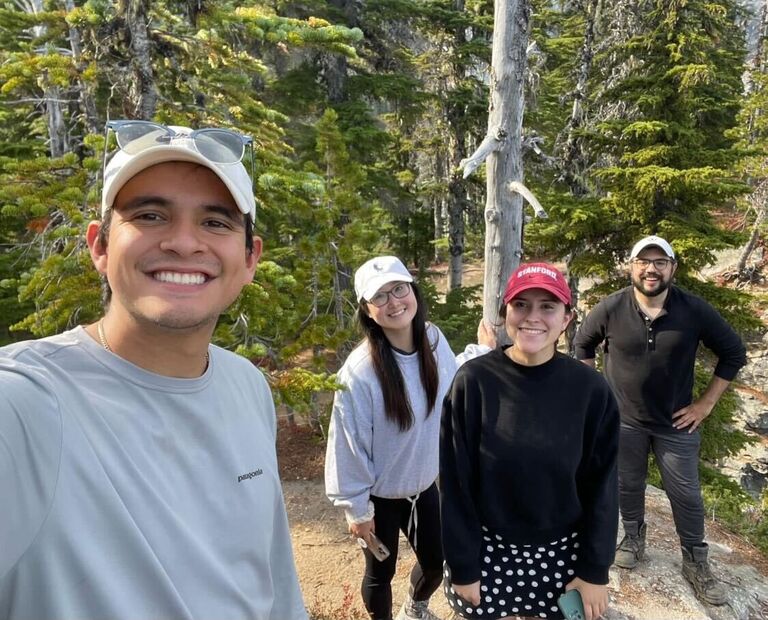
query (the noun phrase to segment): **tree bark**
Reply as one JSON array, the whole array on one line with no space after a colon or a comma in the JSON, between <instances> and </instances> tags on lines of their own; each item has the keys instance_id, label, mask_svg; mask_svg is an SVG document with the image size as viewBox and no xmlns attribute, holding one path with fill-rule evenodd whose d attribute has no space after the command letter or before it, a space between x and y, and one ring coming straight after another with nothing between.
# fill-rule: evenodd
<instances>
[{"instance_id":1,"label":"tree bark","mask_svg":"<svg viewBox=\"0 0 768 620\"><path fill-rule=\"evenodd\" d=\"M433 259L435 263L442 263L444 259L444 252L441 248L441 242L448 232L447 225L448 210L447 205L447 201L442 191L434 194L430 200L433 210L434 234L434 254ZM434 157L434 179L439 183L446 175L446 169L444 153L442 149L438 149Z\"/></svg>"},{"instance_id":2,"label":"tree bark","mask_svg":"<svg viewBox=\"0 0 768 620\"><path fill-rule=\"evenodd\" d=\"M584 154L576 132L583 124L585 115L584 102L587 96L588 79L591 71L594 54L595 20L600 0L587 0L582 6L586 20L583 40L580 52L580 62L573 97L573 105L566 129L566 137L561 166L563 178L573 196L585 196L590 192L583 179L583 174L587 164L584 160ZM568 274L568 282L572 295L573 309L577 308L579 292L579 278L571 273L571 265L575 256L571 252L566 259L566 270ZM575 356L574 340L578 325L576 320L572 320L564 333L568 355Z\"/></svg>"},{"instance_id":3,"label":"tree bark","mask_svg":"<svg viewBox=\"0 0 768 620\"><path fill-rule=\"evenodd\" d=\"M86 130L90 133L98 133L101 129L96 106L93 94L93 89L91 85L79 79L79 98L83 120ZM69 34L70 48L72 52L75 65L81 74L86 67L82 59L82 37L79 29L70 25ZM65 0L64 5L67 11L70 12L76 8L73 0Z\"/></svg>"},{"instance_id":4,"label":"tree bark","mask_svg":"<svg viewBox=\"0 0 768 620\"><path fill-rule=\"evenodd\" d=\"M449 261L447 292L452 291L462 286L463 260L465 237L465 225L464 214L466 209L467 197L465 182L454 165L454 171L451 176L449 187L448 218L449 240ZM461 158L457 149L454 163L458 163Z\"/></svg>"},{"instance_id":5,"label":"tree bark","mask_svg":"<svg viewBox=\"0 0 768 620\"><path fill-rule=\"evenodd\" d=\"M524 110L524 87L529 30L530 0L496 0L495 9L491 77L491 94L488 131L505 137L500 149L490 154L487 161L486 235L485 240L484 319L494 323L501 304L506 280L519 263L522 255L522 233L523 225L522 198L518 193L509 191L506 187L509 181L523 181L522 148L522 126ZM498 337L500 341L507 336L499 331Z\"/></svg>"},{"instance_id":6,"label":"tree bark","mask_svg":"<svg viewBox=\"0 0 768 620\"><path fill-rule=\"evenodd\" d=\"M468 199L466 185L458 167L459 163L466 155L466 143L463 119L464 110L449 109L447 116L453 134L450 140L450 156L451 168L448 189L448 215L449 263L447 289L448 293L462 286L463 263L463 256L465 248L465 213ZM457 86L464 78L464 68L458 59L453 64L453 74L452 79ZM460 25L454 31L455 46L458 48L466 43L466 37L465 28ZM463 12L465 8L464 0L454 0L454 10Z\"/></svg>"},{"instance_id":7,"label":"tree bark","mask_svg":"<svg viewBox=\"0 0 768 620\"><path fill-rule=\"evenodd\" d=\"M42 101L44 106L46 123L48 131L50 156L53 158L60 157L70 150L69 145L68 134L61 102L63 98L59 87L46 85L47 79L47 70L42 73L43 95ZM43 0L19 0L16 5L32 16L44 11ZM39 25L31 28L35 37L41 37L47 33L47 26Z\"/></svg>"},{"instance_id":8,"label":"tree bark","mask_svg":"<svg viewBox=\"0 0 768 620\"><path fill-rule=\"evenodd\" d=\"M348 61L346 57L340 54L328 53L323 53L320 60L329 101L334 104L344 102L347 96L346 89L348 74ZM331 5L342 11L346 25L351 28L359 26L362 4L361 0L330 0Z\"/></svg>"},{"instance_id":9,"label":"tree bark","mask_svg":"<svg viewBox=\"0 0 768 620\"><path fill-rule=\"evenodd\" d=\"M563 178L573 196L582 196L588 194L588 189L582 179L582 173L585 166L580 142L577 136L577 130L582 126L584 119L584 108L583 103L587 95L587 87L594 54L595 16L599 0L587 0L583 6L586 21L583 41L580 52L580 61L576 84L573 94L573 105L566 129L566 138L563 152L562 169Z\"/></svg>"},{"instance_id":10,"label":"tree bark","mask_svg":"<svg viewBox=\"0 0 768 620\"><path fill-rule=\"evenodd\" d=\"M130 48L132 53L131 66L133 77L129 93L133 106L133 113L136 118L148 120L154 116L158 99L158 93L151 60L151 45L148 22L149 2L145 0L127 0L125 4L125 18L127 27L130 34Z\"/></svg>"}]
</instances>

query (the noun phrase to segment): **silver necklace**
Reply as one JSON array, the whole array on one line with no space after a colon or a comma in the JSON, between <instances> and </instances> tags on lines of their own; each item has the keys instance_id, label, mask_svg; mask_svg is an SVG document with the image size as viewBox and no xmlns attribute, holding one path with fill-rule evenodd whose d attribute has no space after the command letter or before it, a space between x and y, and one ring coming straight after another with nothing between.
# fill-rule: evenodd
<instances>
[{"instance_id":1,"label":"silver necklace","mask_svg":"<svg viewBox=\"0 0 768 620\"><path fill-rule=\"evenodd\" d=\"M103 326L103 317L97 324L97 330L99 338L100 343L106 351L114 353L108 343L105 337ZM206 367L208 366L210 359L209 353L207 350L205 354L205 359Z\"/></svg>"}]
</instances>

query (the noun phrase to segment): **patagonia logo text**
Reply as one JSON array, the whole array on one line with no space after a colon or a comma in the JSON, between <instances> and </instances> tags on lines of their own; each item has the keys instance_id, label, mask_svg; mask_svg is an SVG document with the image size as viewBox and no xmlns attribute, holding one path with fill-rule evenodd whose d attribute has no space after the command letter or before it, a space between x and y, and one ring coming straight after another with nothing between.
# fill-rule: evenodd
<instances>
[{"instance_id":1,"label":"patagonia logo text","mask_svg":"<svg viewBox=\"0 0 768 620\"><path fill-rule=\"evenodd\" d=\"M251 479L258 476L262 475L263 473L262 469L258 469L238 476L238 483L242 482L242 481Z\"/></svg>"}]
</instances>

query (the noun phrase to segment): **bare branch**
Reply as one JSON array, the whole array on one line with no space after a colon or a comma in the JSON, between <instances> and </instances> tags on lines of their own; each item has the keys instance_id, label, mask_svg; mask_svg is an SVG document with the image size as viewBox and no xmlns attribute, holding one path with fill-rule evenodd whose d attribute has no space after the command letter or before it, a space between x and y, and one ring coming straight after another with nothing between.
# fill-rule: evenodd
<instances>
[{"instance_id":1,"label":"bare branch","mask_svg":"<svg viewBox=\"0 0 768 620\"><path fill-rule=\"evenodd\" d=\"M507 184L507 188L511 191L519 194L533 207L536 217L544 219L548 217L548 214L540 203L528 188L519 181L512 181Z\"/></svg>"},{"instance_id":2,"label":"bare branch","mask_svg":"<svg viewBox=\"0 0 768 620\"><path fill-rule=\"evenodd\" d=\"M460 161L458 168L463 171L463 179L468 178L485 160L492 152L500 150L503 145L507 135L506 131L500 128L496 128L493 132L489 132L475 151L471 156Z\"/></svg>"}]
</instances>

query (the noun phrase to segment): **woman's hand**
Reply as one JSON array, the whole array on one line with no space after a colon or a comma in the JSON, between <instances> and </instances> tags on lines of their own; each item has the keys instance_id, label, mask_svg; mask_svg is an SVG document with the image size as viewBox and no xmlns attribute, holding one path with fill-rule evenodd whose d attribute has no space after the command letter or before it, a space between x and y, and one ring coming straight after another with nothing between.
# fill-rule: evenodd
<instances>
[{"instance_id":1,"label":"woman's hand","mask_svg":"<svg viewBox=\"0 0 768 620\"><path fill-rule=\"evenodd\" d=\"M601 617L608 607L608 595L607 586L589 583L577 577L566 585L566 591L573 589L577 589L581 596L585 611L586 620L596 620Z\"/></svg>"},{"instance_id":2,"label":"woman's hand","mask_svg":"<svg viewBox=\"0 0 768 620\"><path fill-rule=\"evenodd\" d=\"M464 585L451 584L454 590L461 598L475 606L479 605L481 601L480 592L480 580L470 584Z\"/></svg>"},{"instance_id":3,"label":"woman's hand","mask_svg":"<svg viewBox=\"0 0 768 620\"><path fill-rule=\"evenodd\" d=\"M497 343L496 338L495 331L492 326L489 326L485 320L482 318L478 326L477 337L478 344L487 346L492 349L496 348Z\"/></svg>"},{"instance_id":4,"label":"woman's hand","mask_svg":"<svg viewBox=\"0 0 768 620\"><path fill-rule=\"evenodd\" d=\"M369 535L371 532L375 532L375 524L373 519L368 521L349 525L349 530L351 534L357 538L361 538L369 545Z\"/></svg>"}]
</instances>

